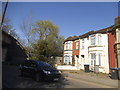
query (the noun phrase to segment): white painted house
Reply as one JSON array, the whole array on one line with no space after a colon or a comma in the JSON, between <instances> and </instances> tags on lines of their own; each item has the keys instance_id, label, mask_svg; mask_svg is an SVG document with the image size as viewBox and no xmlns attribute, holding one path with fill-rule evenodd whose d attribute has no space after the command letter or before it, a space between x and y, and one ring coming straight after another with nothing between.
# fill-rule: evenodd
<instances>
[{"instance_id":1,"label":"white painted house","mask_svg":"<svg viewBox=\"0 0 120 90\"><path fill-rule=\"evenodd\" d=\"M84 65L89 64L88 52L89 40L89 35L93 33L95 31L91 31L89 32L84 34L78 37L80 37L80 48L79 52L81 53L79 53L80 59L79 57L80 61L79 59L80 63L80 69L84 69Z\"/></svg>"},{"instance_id":2,"label":"white painted house","mask_svg":"<svg viewBox=\"0 0 120 90\"><path fill-rule=\"evenodd\" d=\"M98 31L92 31L85 34L81 36L80 37L80 59L79 57L80 61L80 69L83 69L84 71L84 65L89 65L89 69L92 71L95 71L95 67L98 67L98 71L101 72L105 73L109 73L109 65L108 50L108 36L106 32L106 30L100 30Z\"/></svg>"},{"instance_id":3,"label":"white painted house","mask_svg":"<svg viewBox=\"0 0 120 90\"><path fill-rule=\"evenodd\" d=\"M95 68L96 66L99 67L98 71L101 72L105 73L109 73L109 65L108 50L108 37L107 32L106 34L104 30L101 34L98 30L97 32L93 33L95 34L89 35L89 39L88 54L88 58L89 62L88 60L90 66L90 70L95 71Z\"/></svg>"}]
</instances>

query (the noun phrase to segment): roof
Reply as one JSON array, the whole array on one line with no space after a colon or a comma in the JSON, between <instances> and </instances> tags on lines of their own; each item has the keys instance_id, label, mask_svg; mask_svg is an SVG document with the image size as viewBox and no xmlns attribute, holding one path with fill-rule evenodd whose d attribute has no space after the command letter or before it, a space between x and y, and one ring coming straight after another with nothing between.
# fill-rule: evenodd
<instances>
[{"instance_id":1,"label":"roof","mask_svg":"<svg viewBox=\"0 0 120 90\"><path fill-rule=\"evenodd\" d=\"M64 40L67 41L72 41L73 39L73 37L71 36L66 39Z\"/></svg>"},{"instance_id":2,"label":"roof","mask_svg":"<svg viewBox=\"0 0 120 90\"><path fill-rule=\"evenodd\" d=\"M111 26L100 30L95 31L94 34L97 33L106 33L114 27L114 25Z\"/></svg>"},{"instance_id":3,"label":"roof","mask_svg":"<svg viewBox=\"0 0 120 90\"><path fill-rule=\"evenodd\" d=\"M84 38L89 36L87 35L90 35L94 33L96 31L90 31L84 34L79 36L79 38Z\"/></svg>"},{"instance_id":4,"label":"roof","mask_svg":"<svg viewBox=\"0 0 120 90\"><path fill-rule=\"evenodd\" d=\"M113 25L112 26L102 29L95 31L93 31L93 30L86 33L82 35L78 36L72 36L74 37L71 36L66 39L65 40L64 42L68 41L72 41L76 40L80 38L80 39L83 38L87 37L92 34L101 33L107 33L107 32L112 30L115 26L117 27L120 26L120 25Z\"/></svg>"},{"instance_id":5,"label":"roof","mask_svg":"<svg viewBox=\"0 0 120 90\"><path fill-rule=\"evenodd\" d=\"M107 31L109 32L113 31L117 28L120 28L120 24L116 24L118 25L113 25L113 27L112 28Z\"/></svg>"}]
</instances>

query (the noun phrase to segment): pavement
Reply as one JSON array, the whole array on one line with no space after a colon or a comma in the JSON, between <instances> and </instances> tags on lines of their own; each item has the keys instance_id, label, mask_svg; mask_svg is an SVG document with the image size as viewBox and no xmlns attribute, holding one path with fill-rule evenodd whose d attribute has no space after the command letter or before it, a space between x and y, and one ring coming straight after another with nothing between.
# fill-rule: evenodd
<instances>
[{"instance_id":1,"label":"pavement","mask_svg":"<svg viewBox=\"0 0 120 90\"><path fill-rule=\"evenodd\" d=\"M120 87L120 80L115 80L110 78L108 74L99 73L89 72L79 71L81 70L77 71L79 70L75 71L71 70L72 71L64 71L66 70L62 71L62 72L66 79L67 78L73 78L77 80L81 80L86 81L91 83L95 83L103 85L110 86L114 88L116 88Z\"/></svg>"}]
</instances>

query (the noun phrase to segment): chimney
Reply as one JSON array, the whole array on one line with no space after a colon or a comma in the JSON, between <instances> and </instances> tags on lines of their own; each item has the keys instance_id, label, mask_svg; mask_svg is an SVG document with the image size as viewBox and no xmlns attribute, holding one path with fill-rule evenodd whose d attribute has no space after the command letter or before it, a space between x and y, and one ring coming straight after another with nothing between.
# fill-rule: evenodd
<instances>
[{"instance_id":1,"label":"chimney","mask_svg":"<svg viewBox=\"0 0 120 90\"><path fill-rule=\"evenodd\" d=\"M114 21L115 25L116 25L120 24L120 16L117 16L115 19L115 23Z\"/></svg>"}]
</instances>

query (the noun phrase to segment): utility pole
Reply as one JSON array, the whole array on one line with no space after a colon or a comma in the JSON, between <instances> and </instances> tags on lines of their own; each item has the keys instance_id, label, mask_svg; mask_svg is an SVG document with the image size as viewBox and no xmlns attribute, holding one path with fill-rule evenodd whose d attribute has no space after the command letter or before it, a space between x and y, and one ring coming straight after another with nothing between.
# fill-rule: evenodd
<instances>
[{"instance_id":1,"label":"utility pole","mask_svg":"<svg viewBox=\"0 0 120 90\"><path fill-rule=\"evenodd\" d=\"M0 26L0 30L2 30L2 28L5 16L8 5L8 0L7 0L4 11L2 17L1 25Z\"/></svg>"}]
</instances>

